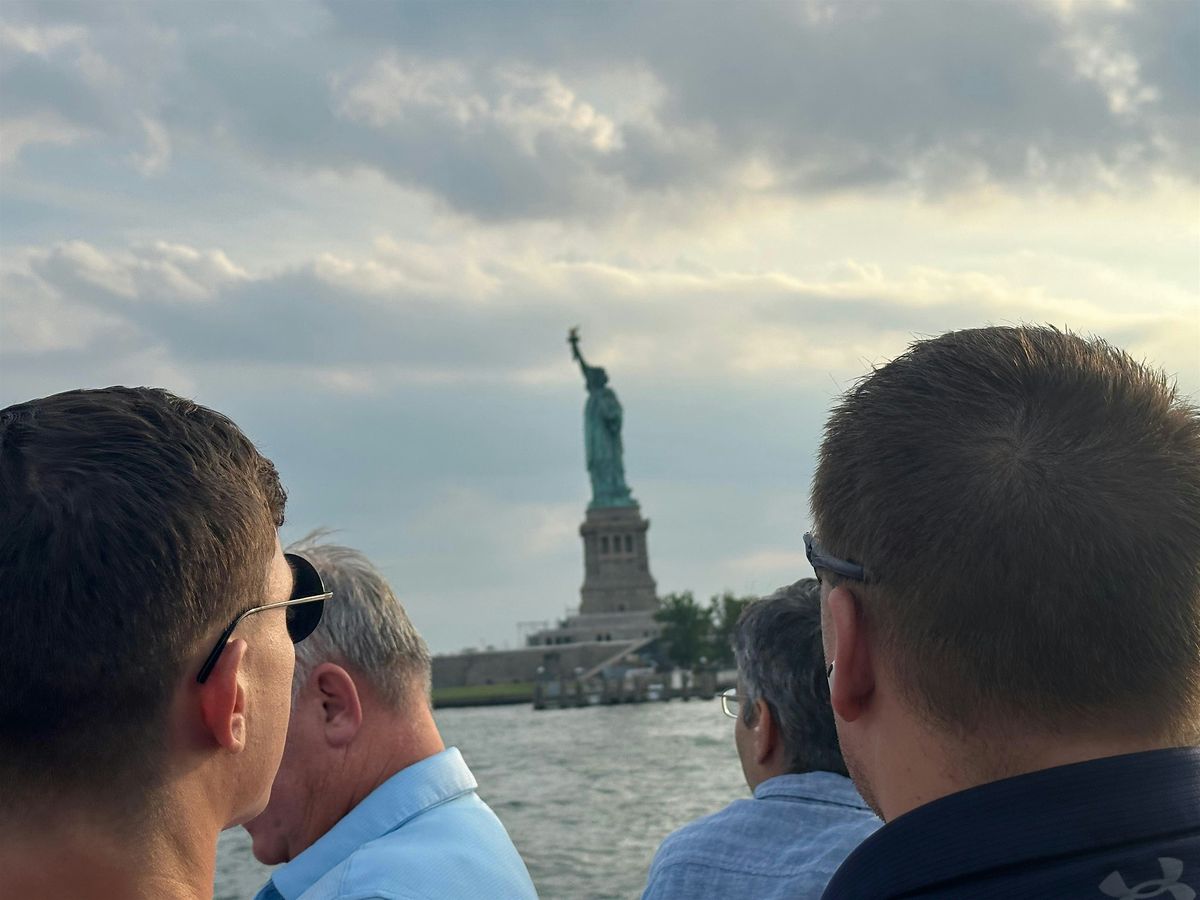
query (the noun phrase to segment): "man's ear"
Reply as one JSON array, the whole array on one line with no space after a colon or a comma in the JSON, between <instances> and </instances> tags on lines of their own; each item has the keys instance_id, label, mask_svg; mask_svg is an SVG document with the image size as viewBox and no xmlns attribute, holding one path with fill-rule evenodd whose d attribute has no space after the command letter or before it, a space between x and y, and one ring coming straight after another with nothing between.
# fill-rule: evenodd
<instances>
[{"instance_id":1,"label":"man's ear","mask_svg":"<svg viewBox=\"0 0 1200 900\"><path fill-rule=\"evenodd\" d=\"M227 643L205 682L198 685L201 714L205 731L218 746L232 753L240 753L245 746L246 736L246 694L240 678L240 670L247 648L246 641L234 638Z\"/></svg>"},{"instance_id":2,"label":"man's ear","mask_svg":"<svg viewBox=\"0 0 1200 900\"><path fill-rule=\"evenodd\" d=\"M356 685L350 674L343 667L327 662L315 667L309 678L321 704L323 716L322 723L326 740L331 747L344 747L353 741L361 726L363 718L361 699Z\"/></svg>"},{"instance_id":3,"label":"man's ear","mask_svg":"<svg viewBox=\"0 0 1200 900\"><path fill-rule=\"evenodd\" d=\"M869 704L875 688L875 675L872 655L860 604L854 594L842 584L831 590L827 597L828 621L832 631L834 654L830 660L833 664L829 686L832 707L837 716L847 722L853 722L861 716Z\"/></svg>"},{"instance_id":4,"label":"man's ear","mask_svg":"<svg viewBox=\"0 0 1200 900\"><path fill-rule=\"evenodd\" d=\"M759 765L763 765L770 759L778 744L779 738L778 727L774 720L769 707L764 699L760 698L755 701L755 716L754 725L750 727L753 738L754 760Z\"/></svg>"}]
</instances>

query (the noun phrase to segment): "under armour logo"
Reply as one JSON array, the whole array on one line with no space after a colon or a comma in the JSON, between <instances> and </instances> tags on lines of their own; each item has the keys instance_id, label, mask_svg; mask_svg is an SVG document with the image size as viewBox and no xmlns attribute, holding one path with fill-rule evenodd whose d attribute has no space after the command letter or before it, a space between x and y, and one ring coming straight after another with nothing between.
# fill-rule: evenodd
<instances>
[{"instance_id":1,"label":"under armour logo","mask_svg":"<svg viewBox=\"0 0 1200 900\"><path fill-rule=\"evenodd\" d=\"M1146 881L1132 887L1128 886L1119 871L1114 871L1100 883L1099 888L1105 895L1120 900L1141 900L1168 895L1175 900L1196 900L1196 891L1180 882L1184 867L1182 860L1171 858L1157 858L1163 873L1163 878Z\"/></svg>"}]
</instances>

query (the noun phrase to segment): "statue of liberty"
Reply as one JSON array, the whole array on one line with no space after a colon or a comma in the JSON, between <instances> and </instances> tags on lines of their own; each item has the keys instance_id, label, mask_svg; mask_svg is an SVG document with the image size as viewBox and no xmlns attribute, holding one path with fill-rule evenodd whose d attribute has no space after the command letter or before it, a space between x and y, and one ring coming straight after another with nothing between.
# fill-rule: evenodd
<instances>
[{"instance_id":1,"label":"statue of liberty","mask_svg":"<svg viewBox=\"0 0 1200 900\"><path fill-rule=\"evenodd\" d=\"M603 368L588 365L579 350L578 327L570 329L568 341L571 346L573 358L578 362L585 379L588 395L585 410L585 440L587 465L592 487L592 499L588 508L637 506L625 481L621 432L623 412L616 394L608 385L608 376Z\"/></svg>"}]
</instances>

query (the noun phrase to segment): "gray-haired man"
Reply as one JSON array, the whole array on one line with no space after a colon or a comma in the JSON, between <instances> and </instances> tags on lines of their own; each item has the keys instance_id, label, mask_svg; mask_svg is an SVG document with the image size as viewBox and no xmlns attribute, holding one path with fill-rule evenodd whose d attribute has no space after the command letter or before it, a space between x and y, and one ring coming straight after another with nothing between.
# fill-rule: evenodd
<instances>
[{"instance_id":1,"label":"gray-haired man","mask_svg":"<svg viewBox=\"0 0 1200 900\"><path fill-rule=\"evenodd\" d=\"M475 792L476 782L456 748L445 749L429 707L430 654L381 574L359 551L318 542L310 536L300 543L339 599L336 615L328 610L321 634L297 655L292 714L282 761L265 811L245 826L252 837L254 855L265 864L285 862L259 894L259 900L331 900L335 898L537 898L530 876L501 823Z\"/></svg>"},{"instance_id":2,"label":"gray-haired man","mask_svg":"<svg viewBox=\"0 0 1200 900\"><path fill-rule=\"evenodd\" d=\"M817 898L845 857L881 824L862 801L849 778L840 752L831 710L822 651L818 586L814 579L805 579L747 607L737 623L733 639L739 686L721 699L726 713L736 718L735 743L753 799L739 799L721 811L682 827L663 842L652 864L643 900L722 898Z\"/></svg>"}]
</instances>

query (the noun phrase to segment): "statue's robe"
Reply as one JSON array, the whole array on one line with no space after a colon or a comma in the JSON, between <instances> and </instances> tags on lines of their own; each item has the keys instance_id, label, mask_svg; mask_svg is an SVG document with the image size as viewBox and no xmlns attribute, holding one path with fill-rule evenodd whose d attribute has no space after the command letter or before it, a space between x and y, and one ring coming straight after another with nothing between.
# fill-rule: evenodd
<instances>
[{"instance_id":1,"label":"statue's robe","mask_svg":"<svg viewBox=\"0 0 1200 900\"><path fill-rule=\"evenodd\" d=\"M593 506L616 506L633 505L629 489L625 482L621 434L622 408L615 393L610 387L606 386L590 390L585 409L585 437L587 465L593 488Z\"/></svg>"}]
</instances>

